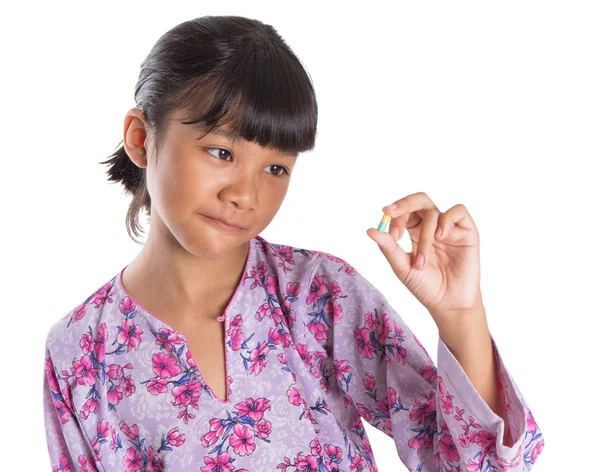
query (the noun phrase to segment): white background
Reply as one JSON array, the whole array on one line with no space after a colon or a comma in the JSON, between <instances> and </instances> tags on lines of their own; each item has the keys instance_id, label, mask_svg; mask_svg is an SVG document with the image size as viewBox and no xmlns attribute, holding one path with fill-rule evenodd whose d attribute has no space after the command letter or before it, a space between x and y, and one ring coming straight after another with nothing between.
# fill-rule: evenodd
<instances>
[{"instance_id":1,"label":"white background","mask_svg":"<svg viewBox=\"0 0 600 472\"><path fill-rule=\"evenodd\" d=\"M122 139L124 114L134 105L133 90L141 63L159 36L177 24L198 16L230 14L252 17L273 25L300 58L315 84L319 109L317 149L300 155L286 200L270 226L261 234L270 242L330 252L349 261L386 296L436 361L437 329L427 310L403 286L365 230L378 224L383 206L414 192L425 191L442 211L462 202L477 224L481 242L482 293L490 327L508 369L524 395L547 443L534 468L536 472L595 469L593 443L600 418L596 404L599 262L598 242L600 86L600 11L597 2L557 1L451 2L368 2L368 8L347 2L104 2L86 5L79 2L27 2L0 13L2 58L2 287L2 450L3 468L24 460L18 470L49 470L42 411L45 336L50 326L135 257L141 247L129 240L124 223L129 200L117 184L108 184L101 161L110 155ZM382 472L405 471L392 440L366 423L378 466ZM406 233L400 245L408 251Z\"/></svg>"}]
</instances>

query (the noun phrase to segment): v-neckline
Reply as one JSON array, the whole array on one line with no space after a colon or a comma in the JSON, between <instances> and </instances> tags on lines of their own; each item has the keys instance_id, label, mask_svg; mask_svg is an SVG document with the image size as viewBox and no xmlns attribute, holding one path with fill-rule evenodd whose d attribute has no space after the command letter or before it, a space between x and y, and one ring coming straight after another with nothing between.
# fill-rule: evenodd
<instances>
[{"instance_id":1,"label":"v-neckline","mask_svg":"<svg viewBox=\"0 0 600 472\"><path fill-rule=\"evenodd\" d=\"M248 250L243 272L239 282L222 315L218 316L216 320L224 323L224 336L223 343L224 347L225 365L226 398L223 400L217 396L211 386L206 381L192 352L187 338L184 334L174 328L147 309L129 294L122 283L122 274L129 264L122 268L116 278L117 285L124 295L128 297L136 306L136 312L140 312L148 316L155 322L159 324L164 328L183 339L187 353L195 366L192 370L198 374L203 385L209 392L210 396L222 405L230 406L233 395L233 391L228 395L229 386L228 381L230 372L227 339L227 326L229 322L229 313L238 300L245 284L245 277L249 270L249 266L252 261L254 246L253 242L255 238L248 240Z\"/></svg>"}]
</instances>

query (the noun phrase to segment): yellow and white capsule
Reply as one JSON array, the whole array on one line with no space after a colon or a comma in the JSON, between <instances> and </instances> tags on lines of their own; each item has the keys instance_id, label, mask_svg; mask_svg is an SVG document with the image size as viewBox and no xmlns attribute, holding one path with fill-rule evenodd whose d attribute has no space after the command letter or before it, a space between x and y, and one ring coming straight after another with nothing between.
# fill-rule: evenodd
<instances>
[{"instance_id":1,"label":"yellow and white capsule","mask_svg":"<svg viewBox=\"0 0 600 472\"><path fill-rule=\"evenodd\" d=\"M382 232L387 232L389 228L389 224L391 220L390 216L384 213L384 214L381 220L377 229Z\"/></svg>"}]
</instances>

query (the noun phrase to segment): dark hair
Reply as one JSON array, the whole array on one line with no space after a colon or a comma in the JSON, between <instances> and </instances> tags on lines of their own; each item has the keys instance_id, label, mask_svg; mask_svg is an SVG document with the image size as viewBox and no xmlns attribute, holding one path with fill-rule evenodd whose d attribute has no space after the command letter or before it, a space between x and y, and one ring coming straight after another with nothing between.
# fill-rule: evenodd
<instances>
[{"instance_id":1,"label":"dark hair","mask_svg":"<svg viewBox=\"0 0 600 472\"><path fill-rule=\"evenodd\" d=\"M238 16L203 16L177 25L161 36L142 63L134 95L136 107L142 111L152 132L156 136L155 149L160 149L171 112L182 109L189 120L181 122L209 132L215 127L229 122L235 139L240 137L275 151L296 154L313 149L315 144L318 112L316 98L311 79L300 61L273 27L256 20ZM109 164L108 180L122 183L126 192L133 196L126 217L127 232L133 240L143 232L138 219L139 213L143 208L149 218L151 210L151 201L146 184L146 169L137 167L129 157L121 141L119 149L99 164Z\"/></svg>"}]
</instances>

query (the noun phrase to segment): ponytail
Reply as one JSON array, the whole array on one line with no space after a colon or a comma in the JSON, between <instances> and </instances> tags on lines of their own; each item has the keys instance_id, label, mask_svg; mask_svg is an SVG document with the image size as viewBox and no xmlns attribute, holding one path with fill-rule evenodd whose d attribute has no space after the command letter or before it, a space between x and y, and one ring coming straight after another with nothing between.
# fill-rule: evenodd
<instances>
[{"instance_id":1,"label":"ponytail","mask_svg":"<svg viewBox=\"0 0 600 472\"><path fill-rule=\"evenodd\" d=\"M146 170L137 166L129 157L122 143L119 148L104 161L99 164L107 164L110 168L106 171L109 182L120 182L123 186L126 194L132 195L132 200L128 209L126 217L126 227L130 238L139 244L144 244L135 238L140 237L144 231L138 220L139 212L143 209L148 217L150 216L150 196L147 190L146 181Z\"/></svg>"}]
</instances>

